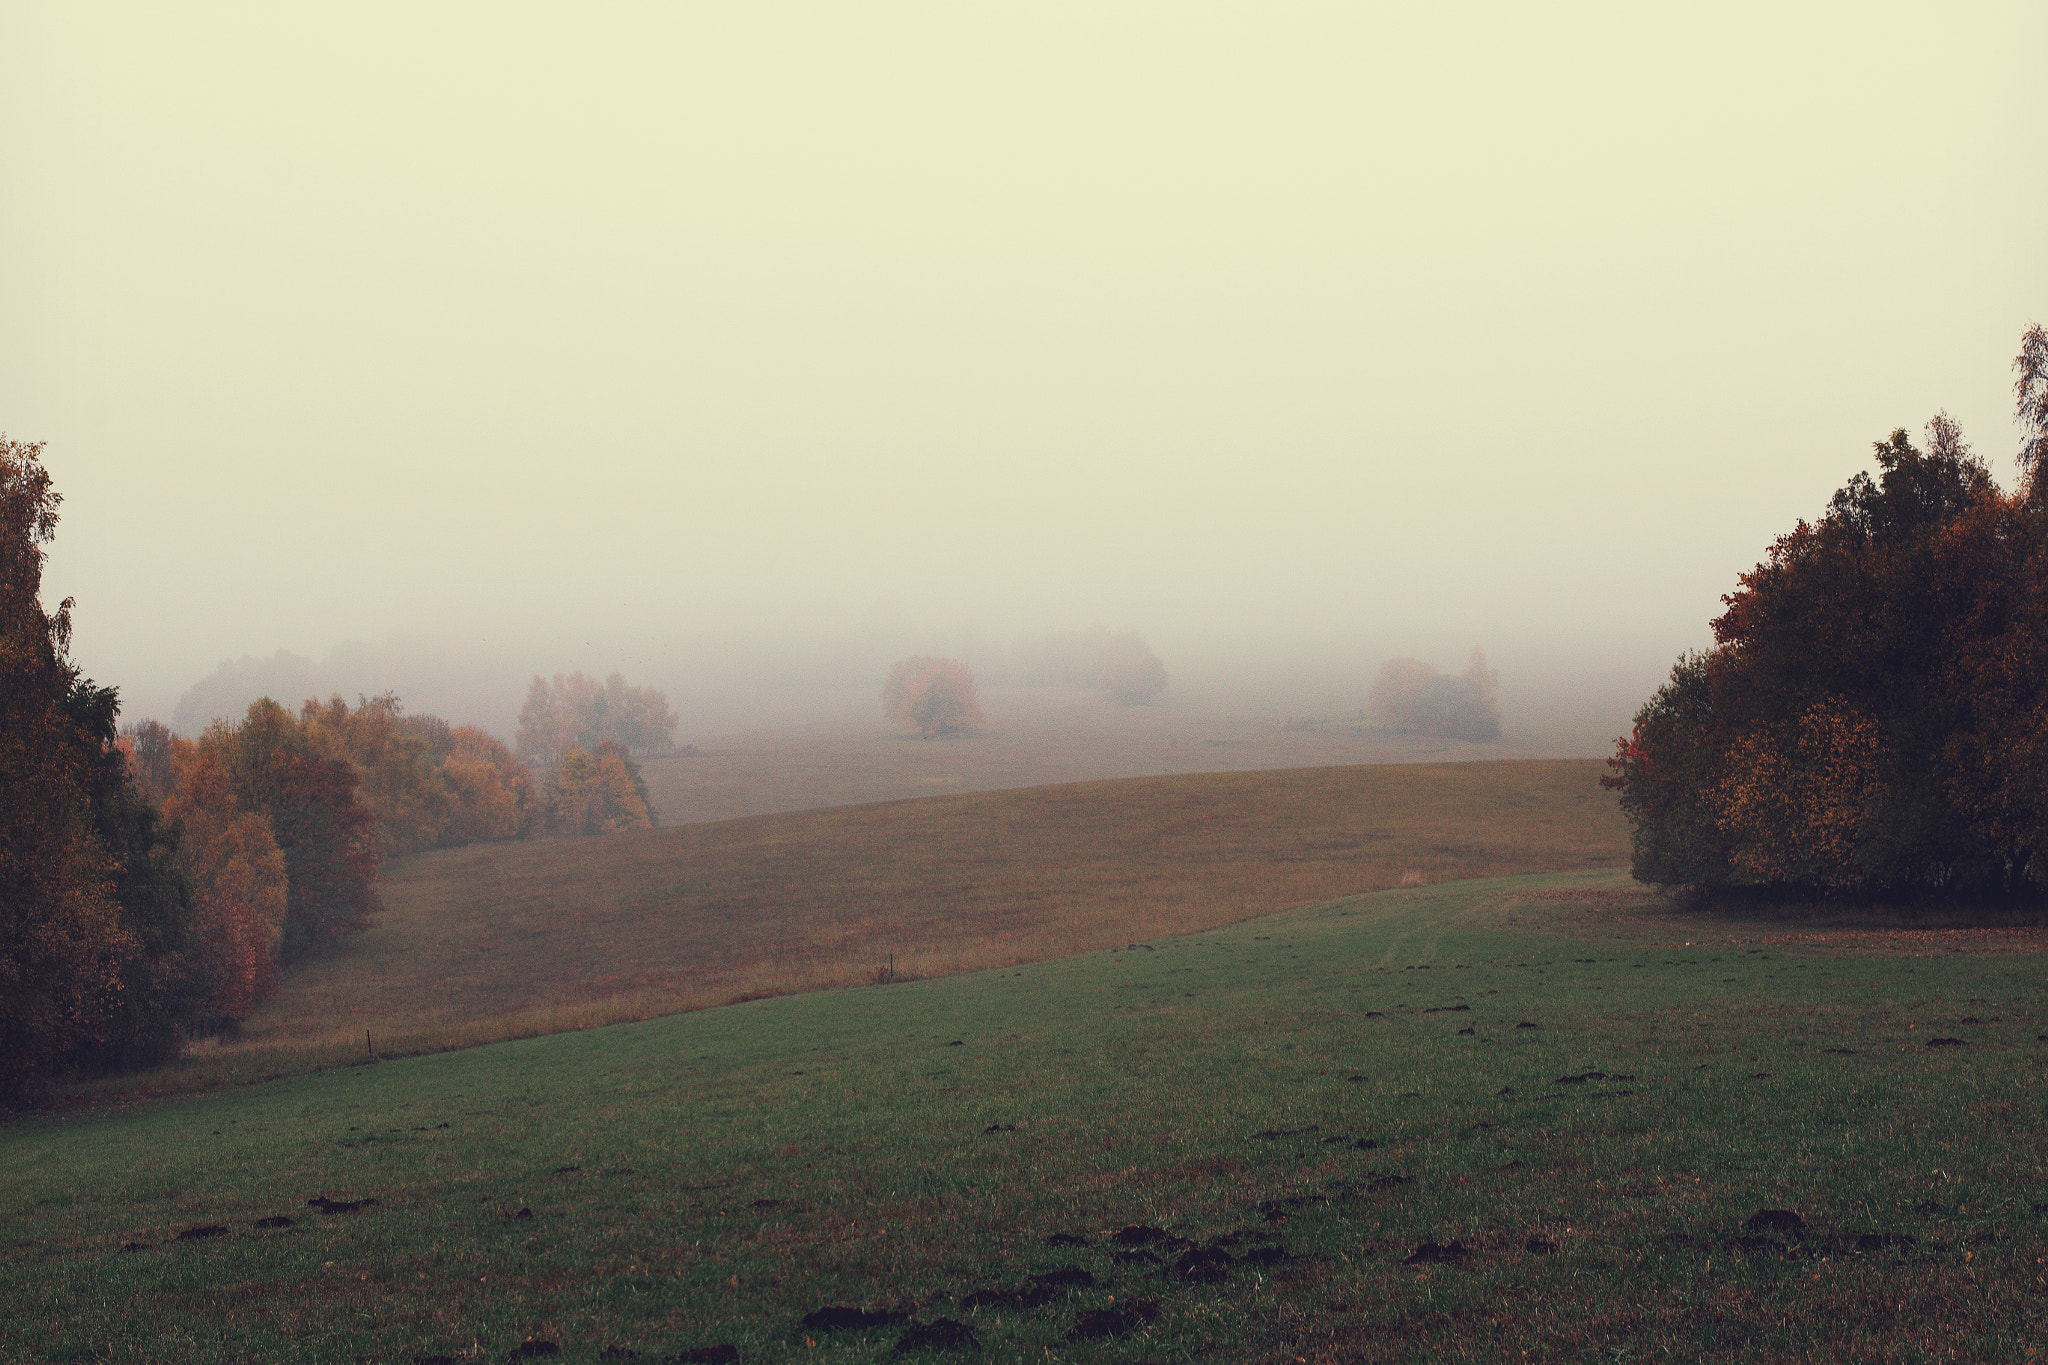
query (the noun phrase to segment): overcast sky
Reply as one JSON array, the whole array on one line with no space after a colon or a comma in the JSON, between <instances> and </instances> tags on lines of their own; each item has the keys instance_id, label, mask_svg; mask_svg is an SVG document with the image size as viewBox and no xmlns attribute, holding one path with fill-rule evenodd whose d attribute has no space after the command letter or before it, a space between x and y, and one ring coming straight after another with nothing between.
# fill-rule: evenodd
<instances>
[{"instance_id":1,"label":"overcast sky","mask_svg":"<svg viewBox=\"0 0 2048 1365\"><path fill-rule=\"evenodd\" d=\"M499 642L522 634L688 632L756 621L797 632L885 620L1007 632L1093 622L1169 632L1583 632L1697 639L1739 570L1861 467L1873 440L1946 407L2003 480L2012 476L2011 362L2024 326L2048 319L2048 4L1644 4L782 3L633 5L8 3L0 19L0 431L40 441L66 505L45 591L77 597L76 655L96 678L171 695L225 658L427 632Z\"/></svg>"}]
</instances>

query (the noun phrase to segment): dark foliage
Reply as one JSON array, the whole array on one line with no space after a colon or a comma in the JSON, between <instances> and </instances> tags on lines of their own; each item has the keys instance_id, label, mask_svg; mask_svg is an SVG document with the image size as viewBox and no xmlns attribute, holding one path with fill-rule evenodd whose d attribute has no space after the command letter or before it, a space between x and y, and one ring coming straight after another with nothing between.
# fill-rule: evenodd
<instances>
[{"instance_id":1,"label":"dark foliage","mask_svg":"<svg viewBox=\"0 0 2048 1365\"><path fill-rule=\"evenodd\" d=\"M66 703L99 843L113 861L114 893L122 925L138 948L121 967L119 995L98 1041L81 1052L79 1064L95 1071L157 1065L177 1054L184 1033L201 1011L207 983L193 952L191 885L175 861L176 839L162 824L156 807L129 778L125 757L116 745L117 691L82 680L74 684Z\"/></svg>"},{"instance_id":2,"label":"dark foliage","mask_svg":"<svg viewBox=\"0 0 2048 1365\"><path fill-rule=\"evenodd\" d=\"M72 716L79 671L68 659L71 600L48 613L39 600L42 571L61 501L40 461L41 445L0 439L0 1100L35 1091L82 1049L100 1041L120 1000L123 966L139 951L114 895L121 867L100 843L93 801L92 738L80 733Z\"/></svg>"},{"instance_id":3,"label":"dark foliage","mask_svg":"<svg viewBox=\"0 0 2048 1365\"><path fill-rule=\"evenodd\" d=\"M1712 651L1683 657L1617 748L1608 777L1634 827L1634 874L1643 881L1754 895L2013 904L2039 901L2048 860L2048 488L2030 435L2019 491L2003 493L1945 414L1929 423L1924 451L1899 430L1875 446L1876 474L1859 473L1835 495L1818 523L1797 523L1724 601ZM2021 419L2038 428L2040 375L2026 361L2041 345L2035 328L2021 360Z\"/></svg>"},{"instance_id":4,"label":"dark foliage","mask_svg":"<svg viewBox=\"0 0 2048 1365\"><path fill-rule=\"evenodd\" d=\"M253 702L242 724L223 736L223 747L235 796L242 808L261 814L268 822L287 865L288 895L283 950L287 958L364 929L382 906L375 885L380 857L378 823L375 815L356 800L357 774L346 760L320 757L295 718L271 700Z\"/></svg>"}]
</instances>

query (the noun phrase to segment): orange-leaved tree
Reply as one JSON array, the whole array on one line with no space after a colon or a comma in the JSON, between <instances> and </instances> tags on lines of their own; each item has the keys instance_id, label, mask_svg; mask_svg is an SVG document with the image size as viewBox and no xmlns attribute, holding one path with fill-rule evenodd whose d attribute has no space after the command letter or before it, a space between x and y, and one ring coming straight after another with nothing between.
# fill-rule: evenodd
<instances>
[{"instance_id":1,"label":"orange-leaved tree","mask_svg":"<svg viewBox=\"0 0 2048 1365\"><path fill-rule=\"evenodd\" d=\"M591 750L572 748L550 769L546 799L546 821L548 833L566 836L585 836L652 828L654 822L644 785L623 744L603 740Z\"/></svg>"},{"instance_id":2,"label":"orange-leaved tree","mask_svg":"<svg viewBox=\"0 0 2048 1365\"><path fill-rule=\"evenodd\" d=\"M210 1018L240 1021L276 990L288 902L288 872L285 858L263 816L241 808L234 798L218 748L170 736L167 743L174 787L163 805L164 817L180 829L176 859L191 881L194 895L194 937L206 987L203 1015Z\"/></svg>"},{"instance_id":3,"label":"orange-leaved tree","mask_svg":"<svg viewBox=\"0 0 2048 1365\"><path fill-rule=\"evenodd\" d=\"M398 856L430 848L528 837L534 829L534 794L531 770L498 741L473 727L451 727L437 715L407 715L397 695L386 693L374 698L362 698L352 711L340 696L302 706L301 717L311 743L323 756L345 760L358 775L358 800L377 815L384 856Z\"/></svg>"},{"instance_id":4,"label":"orange-leaved tree","mask_svg":"<svg viewBox=\"0 0 2048 1365\"><path fill-rule=\"evenodd\" d=\"M311 747L323 757L347 762L357 775L356 799L377 816L384 857L397 856L440 845L451 818L449 791L426 734L407 724L402 704L393 692L371 698L361 698L353 711L338 694L324 703L304 702L300 717Z\"/></svg>"},{"instance_id":5,"label":"orange-leaved tree","mask_svg":"<svg viewBox=\"0 0 2048 1365\"><path fill-rule=\"evenodd\" d=\"M442 841L447 845L524 839L535 833L537 805L531 769L498 740L476 727L462 726L448 730L447 751L440 761L440 770L447 785L450 802L450 823Z\"/></svg>"},{"instance_id":6,"label":"orange-leaved tree","mask_svg":"<svg viewBox=\"0 0 2048 1365\"><path fill-rule=\"evenodd\" d=\"M984 724L974 677L966 665L957 660L912 655L893 665L883 687L884 714L889 720L917 730L924 739L953 734L968 726Z\"/></svg>"}]
</instances>

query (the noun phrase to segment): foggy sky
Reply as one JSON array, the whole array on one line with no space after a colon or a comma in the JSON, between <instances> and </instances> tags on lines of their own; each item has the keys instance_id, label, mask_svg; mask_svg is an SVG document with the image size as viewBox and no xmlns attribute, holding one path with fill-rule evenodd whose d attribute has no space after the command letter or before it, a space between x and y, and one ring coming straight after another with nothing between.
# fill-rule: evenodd
<instances>
[{"instance_id":1,"label":"foggy sky","mask_svg":"<svg viewBox=\"0 0 2048 1365\"><path fill-rule=\"evenodd\" d=\"M39 440L65 503L45 596L77 598L75 657L159 712L224 659L404 637L508 659L605 642L721 631L1144 629L1157 640L1265 632L1457 639L1551 636L1699 643L1736 573L1862 467L1872 441L1946 408L2003 480L2012 477L2011 362L2024 326L2048 319L2047 5L1491 5L977 3L536 5L17 4L0 8L0 431Z\"/></svg>"}]
</instances>

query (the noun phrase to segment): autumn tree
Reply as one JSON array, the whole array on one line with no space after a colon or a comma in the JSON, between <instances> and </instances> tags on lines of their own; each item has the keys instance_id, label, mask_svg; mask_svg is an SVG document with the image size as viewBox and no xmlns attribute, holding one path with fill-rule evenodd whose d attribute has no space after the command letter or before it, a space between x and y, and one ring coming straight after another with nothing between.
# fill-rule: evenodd
<instances>
[{"instance_id":1,"label":"autumn tree","mask_svg":"<svg viewBox=\"0 0 2048 1365\"><path fill-rule=\"evenodd\" d=\"M545 803L547 833L561 836L586 836L652 828L654 820L644 784L624 745L609 740L599 742L592 751L572 747L549 771Z\"/></svg>"},{"instance_id":2,"label":"autumn tree","mask_svg":"<svg viewBox=\"0 0 2048 1365\"><path fill-rule=\"evenodd\" d=\"M358 800L377 816L383 856L389 857L479 841L526 838L534 831L536 813L532 771L501 743L474 727L452 727L436 715L408 715L395 693L360 699L353 710L337 695L324 703L306 702L300 718L313 748L325 757L345 760L358 776Z\"/></svg>"},{"instance_id":3,"label":"autumn tree","mask_svg":"<svg viewBox=\"0 0 2048 1365\"><path fill-rule=\"evenodd\" d=\"M337 694L324 703L308 701L301 707L301 722L311 749L325 758L346 762L357 777L356 800L376 815L383 857L399 856L439 845L450 822L450 794L431 746L434 730L406 725L403 706L396 694L386 693L373 698L361 698L354 710Z\"/></svg>"},{"instance_id":4,"label":"autumn tree","mask_svg":"<svg viewBox=\"0 0 2048 1365\"><path fill-rule=\"evenodd\" d=\"M0 439L0 1098L18 1096L99 1048L111 1057L157 1053L175 1031L188 998L185 959L190 894L168 858L169 842L150 805L127 789L124 758L113 745L117 700L113 689L95 687L68 658L71 600L48 613L40 601L42 572L61 500L40 460L42 445Z\"/></svg>"},{"instance_id":5,"label":"autumn tree","mask_svg":"<svg viewBox=\"0 0 2048 1365\"><path fill-rule=\"evenodd\" d=\"M665 753L672 749L677 719L668 709L664 694L653 688L628 686L622 674L614 672L601 683L580 672L546 679L534 677L520 715L515 744L520 755L548 767L573 748L593 751L599 743L614 742L631 754Z\"/></svg>"},{"instance_id":6,"label":"autumn tree","mask_svg":"<svg viewBox=\"0 0 2048 1365\"><path fill-rule=\"evenodd\" d=\"M1168 676L1163 664L1135 631L1125 633L1108 646L1097 659L1091 682L1125 705L1137 705L1148 701L1167 686Z\"/></svg>"},{"instance_id":7,"label":"autumn tree","mask_svg":"<svg viewBox=\"0 0 2048 1365\"><path fill-rule=\"evenodd\" d=\"M169 760L171 787L163 806L164 818L179 827L177 860L193 886L195 954L204 975L203 1018L239 1021L276 991L289 896L286 859L263 816L241 808L234 798L218 746L205 746L164 734L150 737L150 748L162 747Z\"/></svg>"},{"instance_id":8,"label":"autumn tree","mask_svg":"<svg viewBox=\"0 0 2048 1365\"><path fill-rule=\"evenodd\" d=\"M1682 659L1618 745L1608 778L1634 828L1634 869L1641 880L1749 893L2019 902L2040 899L2048 857L2048 489L2040 475L2048 342L2033 328L2017 361L2020 421L2028 428L2018 492L2003 493L1945 414L1928 423L1924 450L1900 430L1875 445L1876 473L1856 473L1815 523L1797 522L1725 599L1712 650Z\"/></svg>"},{"instance_id":9,"label":"autumn tree","mask_svg":"<svg viewBox=\"0 0 2048 1365\"><path fill-rule=\"evenodd\" d=\"M275 701L265 698L251 704L239 725L216 724L200 739L201 746L217 752L239 807L263 816L284 856L288 880L283 952L290 956L363 930L382 907L376 888L381 842L376 815L356 800L357 773L345 759L321 756L304 726Z\"/></svg>"},{"instance_id":10,"label":"autumn tree","mask_svg":"<svg viewBox=\"0 0 2048 1365\"><path fill-rule=\"evenodd\" d=\"M449 824L442 841L448 845L529 838L536 830L537 802L531 769L496 738L475 727L461 726L448 729L446 750L440 758L440 770L449 794Z\"/></svg>"},{"instance_id":11,"label":"autumn tree","mask_svg":"<svg viewBox=\"0 0 2048 1365\"><path fill-rule=\"evenodd\" d=\"M1368 712L1376 724L1397 732L1475 741L1496 740L1500 735L1496 672L1490 668L1483 650L1474 645L1463 676L1448 677L1428 663L1410 658L1390 660L1379 672L1369 693Z\"/></svg>"},{"instance_id":12,"label":"autumn tree","mask_svg":"<svg viewBox=\"0 0 2048 1365\"><path fill-rule=\"evenodd\" d=\"M916 730L927 739L955 733L968 726L984 724L974 677L964 662L913 655L894 664L883 685L884 715L893 722Z\"/></svg>"}]
</instances>

